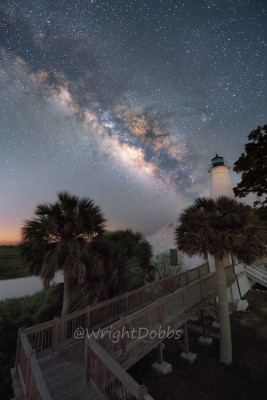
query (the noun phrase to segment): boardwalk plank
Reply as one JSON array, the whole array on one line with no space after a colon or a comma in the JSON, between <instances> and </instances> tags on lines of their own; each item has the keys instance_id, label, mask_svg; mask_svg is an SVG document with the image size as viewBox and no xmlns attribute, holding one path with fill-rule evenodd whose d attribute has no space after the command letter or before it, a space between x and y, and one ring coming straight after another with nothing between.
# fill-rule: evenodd
<instances>
[{"instance_id":1,"label":"boardwalk plank","mask_svg":"<svg viewBox=\"0 0 267 400\"><path fill-rule=\"evenodd\" d=\"M48 351L37 354L38 361L46 383L53 400L103 400L107 398L99 392L95 385L87 383L84 375L85 369L85 339L75 340L70 339L54 353ZM190 317L198 312L212 300L216 295L215 287L209 288L209 278L213 276L208 274L206 278L208 279L208 287L206 291L206 297L203 297L203 289L202 280L200 279L198 287L196 287L196 296L191 297L191 304L187 299L187 290L184 294L185 300L179 294L175 301L178 299L177 309L173 311L173 306L174 302L173 297L175 293L164 296L160 301L166 300L170 299L170 309L172 314L168 317L162 318L162 302L157 301L144 307L140 307L139 311L135 311L128 314L123 320L137 318L137 327L142 321L142 314L150 315L148 309L154 310L156 305L160 317L153 327L149 322L150 329L154 329L158 327L159 321L163 321L163 327L170 326L170 329L176 330L187 321ZM134 341L125 347L126 353L121 356L121 350L116 354L111 354L120 365L128 369L153 349L159 345L165 338L156 338L150 340L149 338ZM24 399L19 397L20 393L20 386L17 381L16 377L12 375L14 387L18 386L18 397L15 392L16 400ZM178 312L180 301L180 297L184 302L183 311ZM187 286L188 290L198 283L195 281ZM154 323L154 318L144 317L144 327L146 318ZM200 301L197 301L200 291L202 294ZM113 324L122 324L121 319ZM228 286L233 282L229 281ZM134 315L138 313L138 318ZM194 303L194 299L198 302ZM108 325L105 329L109 329Z\"/></svg>"},{"instance_id":2,"label":"boardwalk plank","mask_svg":"<svg viewBox=\"0 0 267 400\"><path fill-rule=\"evenodd\" d=\"M50 392L54 400L104 400L105 398L95 387L90 384L87 386L84 375L84 349L78 341L69 346L62 351L53 355L39 359L39 363Z\"/></svg>"}]
</instances>

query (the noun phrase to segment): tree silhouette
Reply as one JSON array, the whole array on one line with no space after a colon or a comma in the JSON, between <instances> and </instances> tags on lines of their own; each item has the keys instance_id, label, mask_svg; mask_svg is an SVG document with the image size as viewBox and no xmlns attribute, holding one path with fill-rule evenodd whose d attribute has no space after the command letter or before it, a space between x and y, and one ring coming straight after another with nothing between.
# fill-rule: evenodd
<instances>
[{"instance_id":1,"label":"tree silhouette","mask_svg":"<svg viewBox=\"0 0 267 400\"><path fill-rule=\"evenodd\" d=\"M253 204L256 206L267 206L267 196L266 198L267 191L267 125L259 126L248 135L248 138L250 142L245 145L245 153L242 153L239 159L234 164L234 171L238 173L242 173L241 180L234 189L235 196L242 198L251 193L257 194L257 201Z\"/></svg>"},{"instance_id":2,"label":"tree silhouette","mask_svg":"<svg viewBox=\"0 0 267 400\"><path fill-rule=\"evenodd\" d=\"M35 275L40 275L46 287L53 278L57 271L62 271L64 275L64 289L62 311L62 316L68 313L70 308L71 293L72 281L84 282L87 268L93 268L101 262L98 257L92 250L92 243L96 237L104 232L104 224L105 220L99 207L94 204L93 201L87 198L80 198L65 192L58 193L58 199L55 203L38 205L35 211L35 218L31 220L27 220L22 229L22 242L20 246L22 262L25 269Z\"/></svg>"},{"instance_id":3,"label":"tree silhouette","mask_svg":"<svg viewBox=\"0 0 267 400\"><path fill-rule=\"evenodd\" d=\"M178 226L176 229L176 240L178 249L183 251L190 256L197 255L207 255L208 253L215 256L217 286L219 303L220 331L221 336L220 345L220 358L221 362L228 365L232 362L232 349L230 323L228 305L227 288L224 264L224 258L230 254L235 256L240 260L246 263L250 264L258 258L266 254L265 244L267 240L267 233L266 226L259 218L255 210L249 206L238 202L228 197L222 196L216 199L200 198L196 199L193 205L184 210L180 217Z\"/></svg>"}]
</instances>

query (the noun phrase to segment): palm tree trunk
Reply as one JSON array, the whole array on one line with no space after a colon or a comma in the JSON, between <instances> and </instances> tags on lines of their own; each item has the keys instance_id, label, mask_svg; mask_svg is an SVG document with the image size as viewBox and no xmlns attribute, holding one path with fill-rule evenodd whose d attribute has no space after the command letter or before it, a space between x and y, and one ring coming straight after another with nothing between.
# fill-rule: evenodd
<instances>
[{"instance_id":1,"label":"palm tree trunk","mask_svg":"<svg viewBox=\"0 0 267 400\"><path fill-rule=\"evenodd\" d=\"M63 302L61 316L68 314L70 307L70 279L69 275L65 270L64 272L64 281L63 298Z\"/></svg>"},{"instance_id":2,"label":"palm tree trunk","mask_svg":"<svg viewBox=\"0 0 267 400\"><path fill-rule=\"evenodd\" d=\"M216 268L216 276L218 293L219 305L220 334L220 361L227 365L231 364L232 360L232 352L231 331L229 313L226 278L224 264L223 259L215 258Z\"/></svg>"}]
</instances>

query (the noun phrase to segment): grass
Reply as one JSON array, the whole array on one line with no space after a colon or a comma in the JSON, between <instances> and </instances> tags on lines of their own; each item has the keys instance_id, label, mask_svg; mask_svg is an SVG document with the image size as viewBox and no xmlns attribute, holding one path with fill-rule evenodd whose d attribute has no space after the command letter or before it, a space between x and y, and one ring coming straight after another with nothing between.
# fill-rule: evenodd
<instances>
[{"instance_id":1,"label":"grass","mask_svg":"<svg viewBox=\"0 0 267 400\"><path fill-rule=\"evenodd\" d=\"M249 311L244 313L234 312L231 316L231 323L233 346L233 363L229 368L219 363L219 339L214 339L213 345L208 348L201 347L197 340L199 336L195 329L191 329L189 334L190 346L190 351L196 353L198 358L193 364L188 364L179 357L181 349L176 340L167 340L164 355L164 360L171 363L173 367L173 372L165 376L158 376L151 371L151 364L156 361L158 355L157 351L153 351L128 371L139 383L147 386L150 394L157 400L175 400L179 399L194 400L227 400L235 399L250 400L254 398L258 400L265 400L267 391L267 292L249 291L246 296L250 304ZM207 323L212 323L210 318Z\"/></svg>"},{"instance_id":2,"label":"grass","mask_svg":"<svg viewBox=\"0 0 267 400\"><path fill-rule=\"evenodd\" d=\"M19 256L19 250L17 246L0 246L0 280L5 279L9 279L21 277L30 275L22 271Z\"/></svg>"}]
</instances>

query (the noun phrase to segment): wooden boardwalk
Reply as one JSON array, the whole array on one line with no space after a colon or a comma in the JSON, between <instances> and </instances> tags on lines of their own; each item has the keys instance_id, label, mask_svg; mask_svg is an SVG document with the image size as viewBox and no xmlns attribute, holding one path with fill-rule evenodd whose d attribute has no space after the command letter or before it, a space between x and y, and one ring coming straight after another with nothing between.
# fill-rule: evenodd
<instances>
[{"instance_id":1,"label":"wooden boardwalk","mask_svg":"<svg viewBox=\"0 0 267 400\"><path fill-rule=\"evenodd\" d=\"M44 356L37 357L38 362L49 393L52 399L57 400L106 400L106 398L92 382L87 382L85 377L84 364L84 340L78 340L62 348L57 352ZM15 399L16 400L24 400L26 399L20 377L19 375L15 373L15 369L11 369ZM27 397L32 400L37 400L38 398L35 393Z\"/></svg>"},{"instance_id":2,"label":"wooden boardwalk","mask_svg":"<svg viewBox=\"0 0 267 400\"><path fill-rule=\"evenodd\" d=\"M191 317L202 310L217 294L215 275L210 273L208 265L204 264L200 267L154 283L128 293L54 320L27 329L19 333L18 338L15 369L12 370L13 387L16 400L84 400L105 400L153 400L146 388L134 381L125 371L129 368L161 343L166 337L150 337L149 333L162 329L178 330ZM116 341L112 340L109 334L131 332L133 328L137 329L146 329L148 334L143 338L119 335ZM225 269L228 285L233 283L232 267L228 265ZM75 332L80 328L86 334L80 339L75 339ZM95 335L87 337L86 333L93 331Z\"/></svg>"},{"instance_id":3,"label":"wooden boardwalk","mask_svg":"<svg viewBox=\"0 0 267 400\"><path fill-rule=\"evenodd\" d=\"M128 347L127 352L117 355L113 356L116 361L126 369L128 369L136 363L142 358L146 355L152 350L160 345L167 338L165 337L162 338L158 337L151 340L149 335L143 339L136 340L132 345ZM178 312L172 315L164 321L162 325L157 323L154 327L150 328L150 332L153 331L158 331L160 327L167 332L168 328L173 331L176 331L184 327L184 325L190 318L194 316L208 304L214 297L214 295L210 295L200 301L193 306L184 313ZM181 347L186 350L186 345L182 337L179 341L180 341Z\"/></svg>"},{"instance_id":4,"label":"wooden boardwalk","mask_svg":"<svg viewBox=\"0 0 267 400\"><path fill-rule=\"evenodd\" d=\"M84 340L77 340L77 341L69 345L57 352L49 356L44 357L39 360L39 363L46 383L53 399L58 400L105 400L105 398L92 383L87 383L86 380L84 370Z\"/></svg>"}]
</instances>

